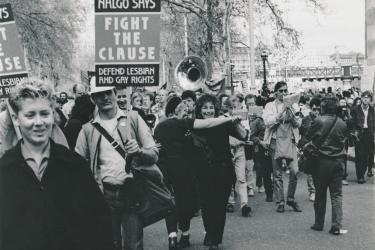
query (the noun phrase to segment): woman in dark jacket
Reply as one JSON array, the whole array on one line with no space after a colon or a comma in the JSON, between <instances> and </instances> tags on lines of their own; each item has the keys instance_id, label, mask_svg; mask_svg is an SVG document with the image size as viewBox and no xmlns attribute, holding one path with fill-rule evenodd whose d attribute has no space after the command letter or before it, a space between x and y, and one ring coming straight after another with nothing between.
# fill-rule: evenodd
<instances>
[{"instance_id":1,"label":"woman in dark jacket","mask_svg":"<svg viewBox=\"0 0 375 250\"><path fill-rule=\"evenodd\" d=\"M111 234L111 225L109 209L90 171L87 163L77 154L70 151L61 145L54 143L50 138L52 127L54 122L52 89L45 84L37 81L26 80L17 85L11 94L10 103L15 112L15 122L22 134L22 138L15 147L8 151L0 160L0 249L7 250L35 249L42 250L102 250L113 249Z\"/></svg>"},{"instance_id":2,"label":"woman in dark jacket","mask_svg":"<svg viewBox=\"0 0 375 250\"><path fill-rule=\"evenodd\" d=\"M197 162L197 173L201 202L203 222L207 233L205 239L204 244L209 245L211 250L218 249L218 245L222 243L222 239L226 217L226 207L235 175L229 143L229 135L246 142L249 133L241 126L239 122L234 123L228 122L218 126L208 129L194 130L195 134L205 139L207 143L208 150L201 155L202 161ZM196 119L207 119L217 117L219 113L219 103L215 96L208 94L204 94L197 100L196 107Z\"/></svg>"},{"instance_id":3,"label":"woman in dark jacket","mask_svg":"<svg viewBox=\"0 0 375 250\"><path fill-rule=\"evenodd\" d=\"M171 97L166 106L166 114L168 119L158 124L155 130L155 140L162 145L159 154L159 159L158 164L164 175L174 192L176 202L177 216L173 217L167 218L167 228L169 235L169 249L177 249L177 224L182 232L179 247L184 248L190 246L189 237L190 221L194 214L199 208L199 202L193 165L191 154L191 139L189 135L193 129L199 129L208 128L220 125L224 123L232 121L232 118L215 118L203 120L188 119L189 110L187 105L178 97Z\"/></svg>"}]
</instances>

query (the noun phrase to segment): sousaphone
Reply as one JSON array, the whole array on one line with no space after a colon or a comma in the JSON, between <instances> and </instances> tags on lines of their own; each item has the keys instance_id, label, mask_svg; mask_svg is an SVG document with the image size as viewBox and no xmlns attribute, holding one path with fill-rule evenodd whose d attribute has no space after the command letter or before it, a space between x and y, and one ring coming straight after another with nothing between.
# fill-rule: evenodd
<instances>
[{"instance_id":1,"label":"sousaphone","mask_svg":"<svg viewBox=\"0 0 375 250\"><path fill-rule=\"evenodd\" d=\"M202 88L207 79L207 68L205 63L200 57L196 56L187 56L179 63L175 70L175 77L178 83L183 90L189 90L196 91Z\"/></svg>"}]
</instances>

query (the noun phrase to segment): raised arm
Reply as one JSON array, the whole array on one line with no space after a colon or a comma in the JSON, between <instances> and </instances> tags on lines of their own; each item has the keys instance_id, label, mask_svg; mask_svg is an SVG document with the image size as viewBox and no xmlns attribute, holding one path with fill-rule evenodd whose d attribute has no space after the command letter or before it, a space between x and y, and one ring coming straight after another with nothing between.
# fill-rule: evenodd
<instances>
[{"instance_id":1,"label":"raised arm","mask_svg":"<svg viewBox=\"0 0 375 250\"><path fill-rule=\"evenodd\" d=\"M232 118L230 117L219 117L217 118L198 119L195 119L194 121L193 128L196 129L204 129L213 127L221 125L227 122L232 122Z\"/></svg>"}]
</instances>

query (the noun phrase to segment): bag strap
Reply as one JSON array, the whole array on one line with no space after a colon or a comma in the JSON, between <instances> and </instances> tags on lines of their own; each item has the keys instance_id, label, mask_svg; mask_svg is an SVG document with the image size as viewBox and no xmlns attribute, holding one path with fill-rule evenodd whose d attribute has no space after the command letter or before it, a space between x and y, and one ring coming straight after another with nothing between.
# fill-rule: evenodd
<instances>
[{"instance_id":1,"label":"bag strap","mask_svg":"<svg viewBox=\"0 0 375 250\"><path fill-rule=\"evenodd\" d=\"M98 130L100 134L104 136L104 137L119 154L123 157L126 162L125 168L125 172L128 174L130 173L131 165L129 161L128 163L128 158L131 158L129 157L125 157L126 153L125 151L111 135L98 123L92 123L93 126Z\"/></svg>"},{"instance_id":2,"label":"bag strap","mask_svg":"<svg viewBox=\"0 0 375 250\"><path fill-rule=\"evenodd\" d=\"M316 145L318 148L321 147L328 137L332 131L338 119L338 116L336 116L335 120L333 122L330 127L324 135L325 136L322 136L321 140L320 140L318 145Z\"/></svg>"}]
</instances>

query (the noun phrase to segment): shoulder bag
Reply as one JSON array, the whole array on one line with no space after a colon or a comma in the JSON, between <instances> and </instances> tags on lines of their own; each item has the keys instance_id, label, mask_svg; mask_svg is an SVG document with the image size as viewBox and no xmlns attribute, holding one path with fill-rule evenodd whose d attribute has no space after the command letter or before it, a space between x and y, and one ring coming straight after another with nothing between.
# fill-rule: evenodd
<instances>
[{"instance_id":1,"label":"shoulder bag","mask_svg":"<svg viewBox=\"0 0 375 250\"><path fill-rule=\"evenodd\" d=\"M103 135L105 139L109 141L112 146L126 161L125 170L128 173L133 172L134 178L132 185L124 185L124 189L122 193L126 196L124 199L134 198L132 207L139 215L144 227L155 223L169 216L174 213L175 207L174 199L170 192L167 188L163 180L163 177L158 167L154 164L151 166L140 168L133 167L133 155L126 156L126 152L124 150L108 132L98 123L93 123L93 126Z\"/></svg>"}]
</instances>

